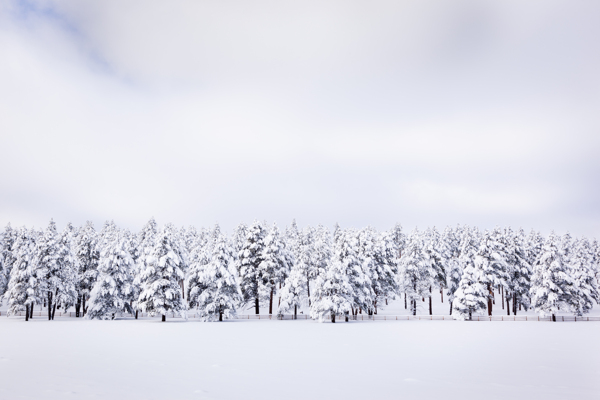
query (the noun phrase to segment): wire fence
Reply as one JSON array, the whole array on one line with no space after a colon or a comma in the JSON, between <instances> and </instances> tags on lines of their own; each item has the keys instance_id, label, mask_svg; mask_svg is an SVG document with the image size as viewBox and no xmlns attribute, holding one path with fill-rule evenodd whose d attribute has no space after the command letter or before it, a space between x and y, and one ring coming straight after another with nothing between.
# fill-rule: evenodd
<instances>
[{"instance_id":1,"label":"wire fence","mask_svg":"<svg viewBox=\"0 0 600 400\"><path fill-rule=\"evenodd\" d=\"M442 321L453 321L452 316L440 315L375 315L359 314L357 315L348 315L348 320L363 321L401 321L405 320ZM250 314L246 315L238 315L233 319L244 320L308 320L312 318L307 314L299 314L295 315L291 314L280 315L262 314ZM551 322L553 317L527 316L472 316L472 321L510 321L515 322L522 321ZM589 322L593 321L600 322L600 316L556 316L556 321L561 322ZM76 317L76 312L64 312L56 311L55 317ZM139 312L137 318L159 318L163 316L158 314L154 315ZM47 311L33 311L33 317L40 318L47 318L48 314ZM135 314L123 313L116 313L114 318L135 318ZM201 316L197 313L190 313L186 316L190 319L199 319ZM173 313L167 313L166 318L182 318L179 314ZM335 320L341 322L345 321L345 315L338 315ZM17 316L24 317L26 312L22 311L11 315L10 316ZM9 316L5 311L1 311L0 316Z\"/></svg>"}]
</instances>

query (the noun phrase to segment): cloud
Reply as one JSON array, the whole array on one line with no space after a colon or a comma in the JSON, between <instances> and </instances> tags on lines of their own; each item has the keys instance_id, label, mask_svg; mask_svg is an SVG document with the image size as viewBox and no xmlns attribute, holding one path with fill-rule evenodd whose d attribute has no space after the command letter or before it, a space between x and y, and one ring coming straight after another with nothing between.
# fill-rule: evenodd
<instances>
[{"instance_id":1,"label":"cloud","mask_svg":"<svg viewBox=\"0 0 600 400\"><path fill-rule=\"evenodd\" d=\"M486 227L503 224L597 235L600 227L597 182L600 117L598 40L597 5L560 2L381 2L373 5L360 2L188 2L6 2L0 10L0 147L5 150L0 160L0 222L43 225L52 216L60 222L110 219L136 230L151 216L181 224L207 225L219 221L227 227L256 218L289 222L334 224L387 228L400 220L406 227L466 223Z\"/></svg>"}]
</instances>

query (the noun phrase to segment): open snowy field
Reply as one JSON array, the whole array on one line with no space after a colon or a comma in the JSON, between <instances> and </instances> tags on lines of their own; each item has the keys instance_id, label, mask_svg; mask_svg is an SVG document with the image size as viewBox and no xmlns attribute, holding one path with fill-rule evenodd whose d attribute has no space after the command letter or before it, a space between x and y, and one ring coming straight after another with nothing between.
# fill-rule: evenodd
<instances>
[{"instance_id":1,"label":"open snowy field","mask_svg":"<svg viewBox=\"0 0 600 400\"><path fill-rule=\"evenodd\" d=\"M174 320L163 323L156 319L103 321L63 318L51 322L39 317L25 324L23 318L1 317L0 322L0 399L343 399L600 399L600 323L404 321L384 322L318 323L311 321L228 321L221 323L181 322Z\"/></svg>"}]
</instances>

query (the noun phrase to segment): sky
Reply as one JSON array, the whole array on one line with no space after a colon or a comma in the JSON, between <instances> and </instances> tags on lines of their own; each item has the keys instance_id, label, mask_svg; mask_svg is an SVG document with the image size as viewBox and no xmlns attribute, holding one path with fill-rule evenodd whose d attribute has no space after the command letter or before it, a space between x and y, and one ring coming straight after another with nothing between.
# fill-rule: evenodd
<instances>
[{"instance_id":1,"label":"sky","mask_svg":"<svg viewBox=\"0 0 600 400\"><path fill-rule=\"evenodd\" d=\"M295 218L299 226L322 224L387 229L400 222L405 229L464 224L489 229L499 225L600 237L600 23L600 2L594 1L301 1L22 1L0 0L0 225L45 227L52 217L60 227L69 222L79 225L90 219L99 228L106 219L138 231L151 216L160 224L210 226L218 222L226 230L257 219L286 226Z\"/></svg>"}]
</instances>

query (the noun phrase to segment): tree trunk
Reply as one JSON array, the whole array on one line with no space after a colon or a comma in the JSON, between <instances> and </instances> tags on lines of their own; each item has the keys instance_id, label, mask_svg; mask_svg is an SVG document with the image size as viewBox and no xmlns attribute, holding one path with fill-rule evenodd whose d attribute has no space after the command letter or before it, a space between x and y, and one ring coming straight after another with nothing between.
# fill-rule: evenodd
<instances>
[{"instance_id":1,"label":"tree trunk","mask_svg":"<svg viewBox=\"0 0 600 400\"><path fill-rule=\"evenodd\" d=\"M345 322L349 322L348 313L349 312L345 312Z\"/></svg>"},{"instance_id":2,"label":"tree trunk","mask_svg":"<svg viewBox=\"0 0 600 400\"><path fill-rule=\"evenodd\" d=\"M469 311L469 321L473 320L472 319L472 313L473 312Z\"/></svg>"},{"instance_id":3,"label":"tree trunk","mask_svg":"<svg viewBox=\"0 0 600 400\"><path fill-rule=\"evenodd\" d=\"M521 311L521 304L519 301L519 311Z\"/></svg>"},{"instance_id":4,"label":"tree trunk","mask_svg":"<svg viewBox=\"0 0 600 400\"><path fill-rule=\"evenodd\" d=\"M415 299L411 300L412 311L414 316L416 316L417 302L417 301L418 300Z\"/></svg>"},{"instance_id":5,"label":"tree trunk","mask_svg":"<svg viewBox=\"0 0 600 400\"><path fill-rule=\"evenodd\" d=\"M297 319L297 305L294 305L294 316L293 318L294 320Z\"/></svg>"},{"instance_id":6,"label":"tree trunk","mask_svg":"<svg viewBox=\"0 0 600 400\"><path fill-rule=\"evenodd\" d=\"M517 302L518 302L516 297L514 293L513 294L513 313L516 317L517 313Z\"/></svg>"},{"instance_id":7,"label":"tree trunk","mask_svg":"<svg viewBox=\"0 0 600 400\"><path fill-rule=\"evenodd\" d=\"M432 288L430 285L429 291L430 289L429 304L429 315L432 315Z\"/></svg>"},{"instance_id":8,"label":"tree trunk","mask_svg":"<svg viewBox=\"0 0 600 400\"><path fill-rule=\"evenodd\" d=\"M279 296L278 307L280 306L281 296L281 294ZM279 286L280 292L278 293L282 293L281 292L281 287L282 285L280 281Z\"/></svg>"},{"instance_id":9,"label":"tree trunk","mask_svg":"<svg viewBox=\"0 0 600 400\"><path fill-rule=\"evenodd\" d=\"M223 320L223 314L220 310L219 315L219 321L222 322Z\"/></svg>"},{"instance_id":10,"label":"tree trunk","mask_svg":"<svg viewBox=\"0 0 600 400\"><path fill-rule=\"evenodd\" d=\"M337 322L335 320L335 313L331 313L331 322L333 323Z\"/></svg>"},{"instance_id":11,"label":"tree trunk","mask_svg":"<svg viewBox=\"0 0 600 400\"><path fill-rule=\"evenodd\" d=\"M510 299L508 292L507 291L506 298L506 303L507 315L510 316L510 305L509 300L510 302L509 298Z\"/></svg>"},{"instance_id":12,"label":"tree trunk","mask_svg":"<svg viewBox=\"0 0 600 400\"><path fill-rule=\"evenodd\" d=\"M441 299L441 303L443 303L443 288L440 288Z\"/></svg>"},{"instance_id":13,"label":"tree trunk","mask_svg":"<svg viewBox=\"0 0 600 400\"><path fill-rule=\"evenodd\" d=\"M257 296L255 299L255 314L258 315L259 313L259 300Z\"/></svg>"},{"instance_id":14,"label":"tree trunk","mask_svg":"<svg viewBox=\"0 0 600 400\"><path fill-rule=\"evenodd\" d=\"M449 315L452 315L452 307L453 301L450 301L450 310Z\"/></svg>"},{"instance_id":15,"label":"tree trunk","mask_svg":"<svg viewBox=\"0 0 600 400\"><path fill-rule=\"evenodd\" d=\"M136 310L135 313L135 318L137 321L138 317L138 310Z\"/></svg>"},{"instance_id":16,"label":"tree trunk","mask_svg":"<svg viewBox=\"0 0 600 400\"><path fill-rule=\"evenodd\" d=\"M47 305L48 313L48 320L50 321L52 318L52 293L50 290L48 293Z\"/></svg>"},{"instance_id":17,"label":"tree trunk","mask_svg":"<svg viewBox=\"0 0 600 400\"><path fill-rule=\"evenodd\" d=\"M30 307L30 319L34 319L33 318L34 304L32 303Z\"/></svg>"},{"instance_id":18,"label":"tree trunk","mask_svg":"<svg viewBox=\"0 0 600 400\"><path fill-rule=\"evenodd\" d=\"M81 299L81 295L78 295L76 304L75 306L76 318L78 318L80 317Z\"/></svg>"},{"instance_id":19,"label":"tree trunk","mask_svg":"<svg viewBox=\"0 0 600 400\"><path fill-rule=\"evenodd\" d=\"M25 321L28 321L29 319L29 315L30 309L29 304L26 304L26 312Z\"/></svg>"},{"instance_id":20,"label":"tree trunk","mask_svg":"<svg viewBox=\"0 0 600 400\"><path fill-rule=\"evenodd\" d=\"M404 304L406 310L407 308L407 295L405 291L404 295L405 293L404 300Z\"/></svg>"},{"instance_id":21,"label":"tree trunk","mask_svg":"<svg viewBox=\"0 0 600 400\"><path fill-rule=\"evenodd\" d=\"M503 285L501 289L502 301L502 309L504 309L504 294ZM508 294L507 295L508 297ZM508 302L507 303L508 305Z\"/></svg>"},{"instance_id":22,"label":"tree trunk","mask_svg":"<svg viewBox=\"0 0 600 400\"><path fill-rule=\"evenodd\" d=\"M488 284L488 294L489 292L488 299L488 315L491 316L492 316L492 298L493 292L492 288L490 284Z\"/></svg>"},{"instance_id":23,"label":"tree trunk","mask_svg":"<svg viewBox=\"0 0 600 400\"><path fill-rule=\"evenodd\" d=\"M552 321L555 322L556 322L556 318L555 314L552 314Z\"/></svg>"},{"instance_id":24,"label":"tree trunk","mask_svg":"<svg viewBox=\"0 0 600 400\"><path fill-rule=\"evenodd\" d=\"M52 320L54 320L55 314L55 313L57 306L56 301L55 301L53 306L52 315Z\"/></svg>"},{"instance_id":25,"label":"tree trunk","mask_svg":"<svg viewBox=\"0 0 600 400\"><path fill-rule=\"evenodd\" d=\"M307 274L307 287L308 303L309 307L311 306L310 289L310 280L308 276L308 271Z\"/></svg>"},{"instance_id":26,"label":"tree trunk","mask_svg":"<svg viewBox=\"0 0 600 400\"><path fill-rule=\"evenodd\" d=\"M182 297L185 301L185 294L184 285L184 281L183 279L179 282L182 292Z\"/></svg>"},{"instance_id":27,"label":"tree trunk","mask_svg":"<svg viewBox=\"0 0 600 400\"><path fill-rule=\"evenodd\" d=\"M271 289L269 305L269 314L272 315L273 301L274 290L274 286L272 284Z\"/></svg>"},{"instance_id":28,"label":"tree trunk","mask_svg":"<svg viewBox=\"0 0 600 400\"><path fill-rule=\"evenodd\" d=\"M86 296L84 293L82 300L82 313L84 317L87 311L86 304Z\"/></svg>"},{"instance_id":29,"label":"tree trunk","mask_svg":"<svg viewBox=\"0 0 600 400\"><path fill-rule=\"evenodd\" d=\"M163 314L162 317L162 322L166 322L166 315Z\"/></svg>"}]
</instances>

